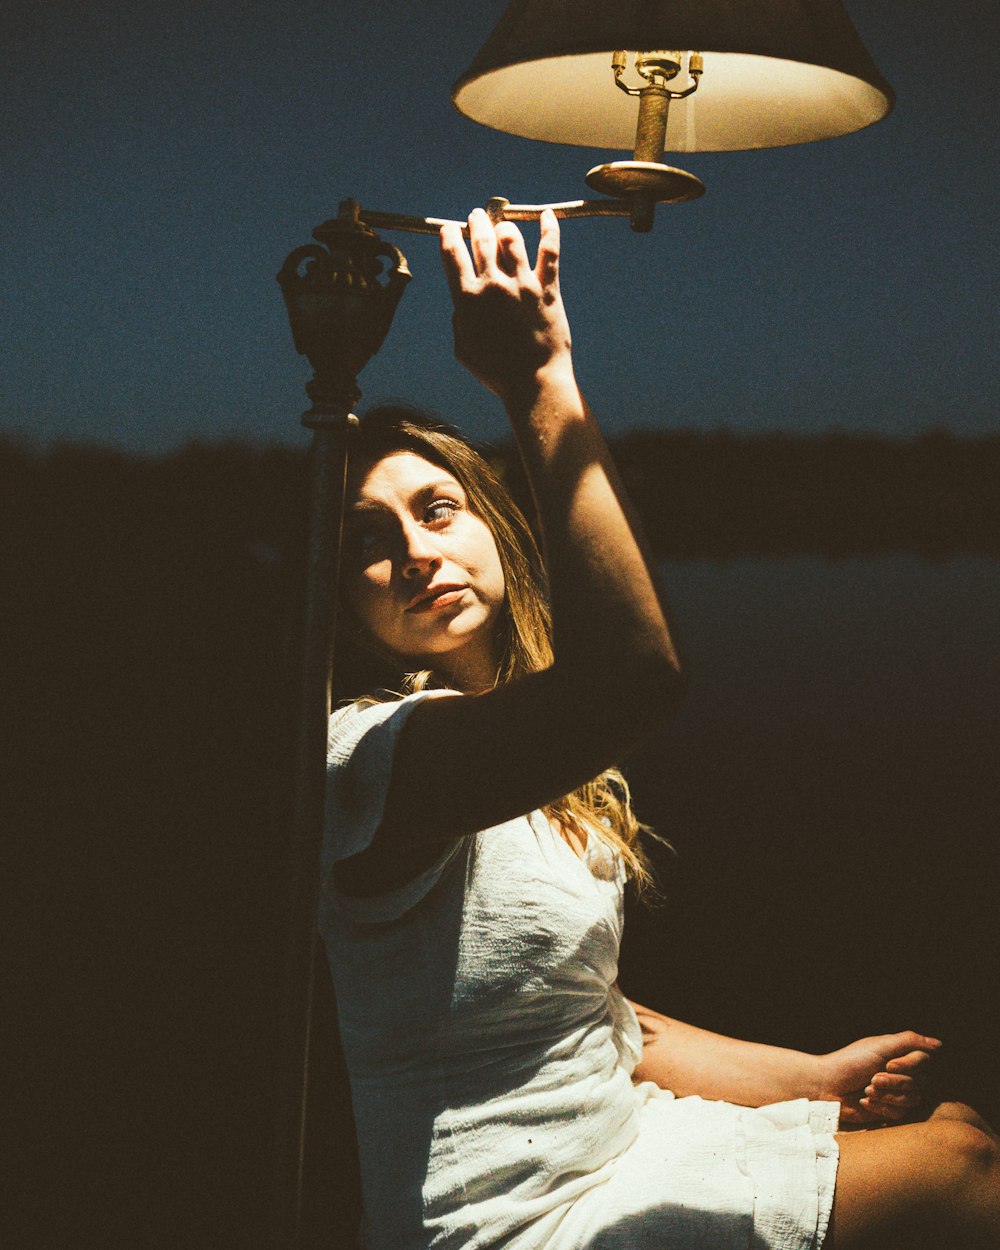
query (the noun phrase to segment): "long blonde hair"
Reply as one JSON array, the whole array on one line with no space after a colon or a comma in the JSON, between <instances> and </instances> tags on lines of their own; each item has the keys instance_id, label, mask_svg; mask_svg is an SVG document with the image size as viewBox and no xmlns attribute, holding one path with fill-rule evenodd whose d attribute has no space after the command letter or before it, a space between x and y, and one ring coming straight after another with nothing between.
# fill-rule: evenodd
<instances>
[{"instance_id":1,"label":"long blonde hair","mask_svg":"<svg viewBox=\"0 0 1000 1250\"><path fill-rule=\"evenodd\" d=\"M466 491L470 510L487 524L494 539L505 580L506 594L498 629L500 661L495 684L499 686L550 666L553 660L552 627L545 572L538 547L527 520L487 460L451 428L414 409L386 405L369 411L354 434L352 451L353 479L375 462L396 451L412 451L450 472ZM618 768L611 768L543 809L555 823L585 840L592 833L621 854L629 877L640 894L651 890L654 879L640 838L644 833L663 841L635 818L627 783ZM395 661L396 679L391 676L393 659L371 642L342 598L343 632L338 628L339 671L355 672L354 693L341 686L339 697L357 698L357 677L362 676L368 688L362 698L397 697L439 684L432 669L402 673ZM371 693L375 684L382 686L381 696Z\"/></svg>"}]
</instances>

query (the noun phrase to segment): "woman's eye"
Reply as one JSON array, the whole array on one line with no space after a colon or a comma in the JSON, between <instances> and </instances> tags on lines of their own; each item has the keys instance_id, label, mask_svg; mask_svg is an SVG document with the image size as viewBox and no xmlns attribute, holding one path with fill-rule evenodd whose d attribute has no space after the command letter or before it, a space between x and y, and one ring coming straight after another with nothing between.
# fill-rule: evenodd
<instances>
[{"instance_id":1,"label":"woman's eye","mask_svg":"<svg viewBox=\"0 0 1000 1250\"><path fill-rule=\"evenodd\" d=\"M446 521L459 509L459 505L456 501L442 498L435 501L429 505L425 511L425 522L432 523Z\"/></svg>"}]
</instances>

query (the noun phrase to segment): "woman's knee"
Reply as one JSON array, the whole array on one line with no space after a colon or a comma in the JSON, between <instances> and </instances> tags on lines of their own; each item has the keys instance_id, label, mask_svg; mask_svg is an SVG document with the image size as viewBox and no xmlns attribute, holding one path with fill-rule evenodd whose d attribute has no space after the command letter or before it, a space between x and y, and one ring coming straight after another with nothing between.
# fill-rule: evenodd
<instances>
[{"instance_id":1,"label":"woman's knee","mask_svg":"<svg viewBox=\"0 0 1000 1250\"><path fill-rule=\"evenodd\" d=\"M970 1120L940 1118L927 1124L939 1139L942 1156L951 1160L960 1178L964 1181L976 1181L979 1177L1000 1173L1000 1149L995 1138L976 1122Z\"/></svg>"},{"instance_id":2,"label":"woman's knee","mask_svg":"<svg viewBox=\"0 0 1000 1250\"><path fill-rule=\"evenodd\" d=\"M942 1234L957 1233L964 1236L969 1247L1000 1245L1000 1147L995 1136L967 1119L939 1117L927 1123L932 1139L930 1146L932 1182L930 1194L933 1222Z\"/></svg>"},{"instance_id":3,"label":"woman's knee","mask_svg":"<svg viewBox=\"0 0 1000 1250\"><path fill-rule=\"evenodd\" d=\"M841 1137L841 1162L835 1199L831 1244L839 1250L874 1250L898 1242L913 1248L938 1247L954 1234L965 1236L968 1247L983 1245L996 1246L1000 1237L1000 1151L995 1138L975 1124L954 1115L942 1114L922 1123Z\"/></svg>"},{"instance_id":4,"label":"woman's knee","mask_svg":"<svg viewBox=\"0 0 1000 1250\"><path fill-rule=\"evenodd\" d=\"M958 1121L973 1125L985 1132L996 1141L998 1135L976 1110L964 1103L948 1101L937 1104L929 1114L928 1119L933 1120L940 1119Z\"/></svg>"}]
</instances>

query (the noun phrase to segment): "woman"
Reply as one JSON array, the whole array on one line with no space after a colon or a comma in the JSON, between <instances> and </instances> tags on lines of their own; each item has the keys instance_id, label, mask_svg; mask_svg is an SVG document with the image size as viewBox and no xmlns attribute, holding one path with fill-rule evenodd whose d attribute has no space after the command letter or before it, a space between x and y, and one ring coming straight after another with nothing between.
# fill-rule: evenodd
<instances>
[{"instance_id":1,"label":"woman","mask_svg":"<svg viewBox=\"0 0 1000 1250\"><path fill-rule=\"evenodd\" d=\"M399 416L362 431L344 540L345 635L400 674L417 672L404 699L360 701L332 720L323 913L358 1129L368 1250L642 1248L935 1246L949 1230L970 1245L998 1245L1000 1173L996 1138L969 1108L946 1103L921 1123L909 1123L935 1039L909 1032L866 1039L823 1057L717 1037L625 1001L616 983L623 878L646 876L637 825L613 763L662 721L682 693L681 669L670 623L607 451L574 381L569 330L558 291L558 224L543 215L537 263L531 266L518 230L477 210L469 219L471 255L455 226L442 229L442 254L455 305L456 355L504 402L534 495L544 540L553 643L542 581L528 530L482 463L448 433ZM888 1125L866 1133L837 1132L838 1111L845 1126Z\"/></svg>"}]
</instances>

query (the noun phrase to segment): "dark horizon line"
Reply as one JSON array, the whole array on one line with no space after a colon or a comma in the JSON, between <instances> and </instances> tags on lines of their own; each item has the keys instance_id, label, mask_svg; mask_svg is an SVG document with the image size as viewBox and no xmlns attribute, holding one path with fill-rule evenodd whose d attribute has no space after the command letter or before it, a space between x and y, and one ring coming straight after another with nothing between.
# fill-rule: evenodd
<instances>
[{"instance_id":1,"label":"dark horizon line","mask_svg":"<svg viewBox=\"0 0 1000 1250\"><path fill-rule=\"evenodd\" d=\"M736 426L723 425L705 429L689 426L673 428L642 427L619 432L604 432L611 451L637 443L736 443L760 447L767 444L804 446L845 445L868 447L902 448L931 444L973 449L1000 449L1000 432L970 434L939 426L909 434L886 433L882 431L850 430L835 426L819 431L804 432L785 428L743 430ZM307 447L273 438L257 439L249 435L224 435L189 438L174 448L156 451L137 450L97 439L62 437L44 441L22 429L0 430L0 454L25 456L38 460L70 454L130 459L147 462L166 462L192 454L221 452L236 448L255 453L286 452L292 455L302 454ZM493 440L471 439L478 449L503 455L511 444L509 439Z\"/></svg>"},{"instance_id":2,"label":"dark horizon line","mask_svg":"<svg viewBox=\"0 0 1000 1250\"><path fill-rule=\"evenodd\" d=\"M622 481L641 519L652 550L661 558L685 559L812 555L836 558L907 552L937 559L962 554L1000 558L1000 435L969 441L944 432L903 440L870 435L719 435L661 431L635 432L609 440ZM307 448L281 445L255 446L238 440L217 444L194 444L165 456L139 456L91 444L71 444L38 455L0 438L0 489L9 537L21 532L37 544L40 534L68 527L77 542L83 534L122 533L124 527L157 542L224 530L228 542L275 549L295 564L305 531ZM533 499L512 444L482 448L529 518Z\"/></svg>"}]
</instances>

